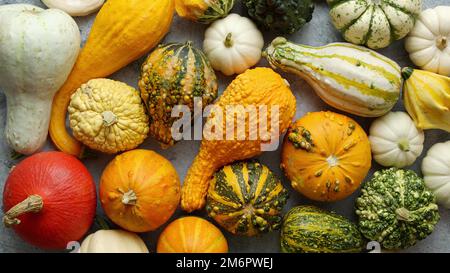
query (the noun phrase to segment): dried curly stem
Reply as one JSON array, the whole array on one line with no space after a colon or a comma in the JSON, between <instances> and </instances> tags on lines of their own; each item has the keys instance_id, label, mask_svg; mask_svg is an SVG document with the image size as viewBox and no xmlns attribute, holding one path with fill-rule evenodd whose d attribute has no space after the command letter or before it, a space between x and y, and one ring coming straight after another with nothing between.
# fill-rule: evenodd
<instances>
[{"instance_id":1,"label":"dried curly stem","mask_svg":"<svg viewBox=\"0 0 450 273\"><path fill-rule=\"evenodd\" d=\"M5 226L9 228L15 225L17 225L21 223L21 222L17 217L23 214L31 212L36 213L40 211L43 207L43 201L41 196L37 195L30 195L23 201L19 203L6 212L3 218L3 222Z\"/></svg>"}]
</instances>

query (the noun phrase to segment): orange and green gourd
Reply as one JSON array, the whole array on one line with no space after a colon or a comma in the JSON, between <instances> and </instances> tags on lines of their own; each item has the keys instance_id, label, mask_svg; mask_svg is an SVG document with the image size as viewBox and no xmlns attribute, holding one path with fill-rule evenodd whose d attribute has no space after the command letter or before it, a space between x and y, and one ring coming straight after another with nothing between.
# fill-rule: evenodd
<instances>
[{"instance_id":1,"label":"orange and green gourd","mask_svg":"<svg viewBox=\"0 0 450 273\"><path fill-rule=\"evenodd\" d=\"M175 143L171 130L173 123L180 117L172 117L172 109L177 105L185 105L189 107L193 116L195 98L197 97L202 104L203 108L214 101L217 97L218 85L215 73L206 57L201 50L194 47L190 41L183 44L179 43L173 43L161 45L150 54L142 66L139 84L141 95L149 113L150 135L160 142L164 146L170 146Z\"/></svg>"}]
</instances>

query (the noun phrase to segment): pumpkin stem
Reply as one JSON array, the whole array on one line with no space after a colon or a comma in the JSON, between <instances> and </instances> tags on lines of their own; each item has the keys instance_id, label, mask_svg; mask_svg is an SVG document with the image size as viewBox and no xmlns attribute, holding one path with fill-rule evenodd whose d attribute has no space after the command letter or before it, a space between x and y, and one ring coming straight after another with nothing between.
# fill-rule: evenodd
<instances>
[{"instance_id":1,"label":"pumpkin stem","mask_svg":"<svg viewBox=\"0 0 450 273\"><path fill-rule=\"evenodd\" d=\"M233 42L232 37L232 33L228 33L224 42L224 45L228 48L232 47L234 43Z\"/></svg>"},{"instance_id":2,"label":"pumpkin stem","mask_svg":"<svg viewBox=\"0 0 450 273\"><path fill-rule=\"evenodd\" d=\"M448 45L448 42L447 37L443 36L439 36L436 41L436 45L440 50L444 50Z\"/></svg>"},{"instance_id":3,"label":"pumpkin stem","mask_svg":"<svg viewBox=\"0 0 450 273\"><path fill-rule=\"evenodd\" d=\"M137 197L135 192L132 190L127 191L129 192L124 193L122 199L122 203L126 205L136 205L137 201Z\"/></svg>"},{"instance_id":4,"label":"pumpkin stem","mask_svg":"<svg viewBox=\"0 0 450 273\"><path fill-rule=\"evenodd\" d=\"M117 124L117 118L115 114L113 112L109 111L104 111L102 114L104 124L108 127L114 125L116 122Z\"/></svg>"},{"instance_id":5,"label":"pumpkin stem","mask_svg":"<svg viewBox=\"0 0 450 273\"><path fill-rule=\"evenodd\" d=\"M401 208L397 208L395 211L397 215L397 219L401 221L406 221L408 222L413 220L411 212L407 209L403 207Z\"/></svg>"},{"instance_id":6,"label":"pumpkin stem","mask_svg":"<svg viewBox=\"0 0 450 273\"><path fill-rule=\"evenodd\" d=\"M403 68L401 72L402 76L405 81L409 79L411 76L414 70L410 67L406 67L404 68Z\"/></svg>"},{"instance_id":7,"label":"pumpkin stem","mask_svg":"<svg viewBox=\"0 0 450 273\"><path fill-rule=\"evenodd\" d=\"M408 140L404 139L404 140L399 141L398 146L400 149L401 150L405 152L409 152L410 150L410 146Z\"/></svg>"},{"instance_id":8,"label":"pumpkin stem","mask_svg":"<svg viewBox=\"0 0 450 273\"><path fill-rule=\"evenodd\" d=\"M23 214L30 212L36 213L40 212L43 207L43 200L41 196L37 195L30 195L23 201L17 204L5 213L3 220L4 225L8 228L12 227L12 226L20 224L21 222L17 217Z\"/></svg>"}]
</instances>

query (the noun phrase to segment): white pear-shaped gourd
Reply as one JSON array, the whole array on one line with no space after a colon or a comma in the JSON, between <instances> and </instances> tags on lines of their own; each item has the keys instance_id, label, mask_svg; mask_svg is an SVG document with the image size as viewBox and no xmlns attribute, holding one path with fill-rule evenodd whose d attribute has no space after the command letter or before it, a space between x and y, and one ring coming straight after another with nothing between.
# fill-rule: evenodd
<instances>
[{"instance_id":1,"label":"white pear-shaped gourd","mask_svg":"<svg viewBox=\"0 0 450 273\"><path fill-rule=\"evenodd\" d=\"M149 253L149 251L142 239L137 235L133 233L127 231L121 230L100 230L86 237L84 241L83 241L79 250L80 253Z\"/></svg>"},{"instance_id":2,"label":"white pear-shaped gourd","mask_svg":"<svg viewBox=\"0 0 450 273\"><path fill-rule=\"evenodd\" d=\"M205 39L203 45L204 51L214 69L220 71L226 76L230 76L234 74L240 74L257 63L261 58L262 49L264 45L263 36L254 23L249 19L236 14L229 14L226 18L215 21L205 32Z\"/></svg>"},{"instance_id":3,"label":"white pear-shaped gourd","mask_svg":"<svg viewBox=\"0 0 450 273\"><path fill-rule=\"evenodd\" d=\"M424 180L427 187L432 190L435 195L437 199L437 203L441 205L447 209L450 209L450 141L442 143L438 143L434 145L428 150L427 154L422 163L422 172L424 176Z\"/></svg>"},{"instance_id":4,"label":"white pear-shaped gourd","mask_svg":"<svg viewBox=\"0 0 450 273\"><path fill-rule=\"evenodd\" d=\"M72 16L85 16L95 12L99 10L104 3L104 0L42 0L43 3L48 7L62 10Z\"/></svg>"},{"instance_id":5,"label":"white pear-shaped gourd","mask_svg":"<svg viewBox=\"0 0 450 273\"><path fill-rule=\"evenodd\" d=\"M406 112L391 112L375 120L370 127L370 134L369 138L371 145L373 155L376 162L384 166L389 167L393 166L398 168L402 168L413 164L417 158L421 154L423 149L424 135L423 131L417 128L412 120Z\"/></svg>"},{"instance_id":6,"label":"white pear-shaped gourd","mask_svg":"<svg viewBox=\"0 0 450 273\"><path fill-rule=\"evenodd\" d=\"M52 9L45 10L35 6L26 4L0 5L0 90L5 93L7 101L7 120L5 134L8 145L18 153L29 155L39 150L45 144L49 123L52 100L54 95L66 80L77 58L80 48L81 39L78 27L74 20L62 10Z\"/></svg>"}]
</instances>

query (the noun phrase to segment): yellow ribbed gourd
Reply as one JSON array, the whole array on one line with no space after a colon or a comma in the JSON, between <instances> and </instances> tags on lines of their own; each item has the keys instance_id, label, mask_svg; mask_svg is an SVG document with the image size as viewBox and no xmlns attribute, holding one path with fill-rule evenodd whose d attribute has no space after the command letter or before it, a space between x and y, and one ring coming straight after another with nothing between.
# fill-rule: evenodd
<instances>
[{"instance_id":1,"label":"yellow ribbed gourd","mask_svg":"<svg viewBox=\"0 0 450 273\"><path fill-rule=\"evenodd\" d=\"M404 77L404 89L403 87L405 108L413 119L417 127L421 129L441 129L450 132L450 78L434 73L422 70L418 70L407 67L402 70L403 79Z\"/></svg>"}]
</instances>

